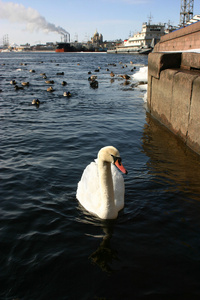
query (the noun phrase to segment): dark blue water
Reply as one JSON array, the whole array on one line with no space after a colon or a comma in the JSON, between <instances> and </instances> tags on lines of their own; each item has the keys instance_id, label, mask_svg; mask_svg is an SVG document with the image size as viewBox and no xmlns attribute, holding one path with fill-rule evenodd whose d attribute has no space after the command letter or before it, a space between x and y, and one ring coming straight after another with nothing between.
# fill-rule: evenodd
<instances>
[{"instance_id":1,"label":"dark blue water","mask_svg":"<svg viewBox=\"0 0 200 300\"><path fill-rule=\"evenodd\" d=\"M117 75L126 74L131 75L138 70L140 66L147 65L147 57L139 56L78 53L74 54L42 53L0 53L0 60L0 141L0 299L40 300L47 299L169 299L200 299L200 159L172 134L153 119L146 111L143 99L144 92L134 87L131 78L129 86ZM125 208L114 221L102 221L83 210L76 199L77 184L85 167L95 158L100 148L107 145L112 145L118 148L123 159L123 163L129 172L124 178L126 187ZM88 70L98 76L99 88L95 89L90 88ZM48 86L40 74L44 72L52 80L55 91L51 94L46 91ZM14 78L20 87L22 81L30 81L30 86L18 91L10 83ZM31 104L36 97L41 103L38 109ZM71 91L72 98L63 97L64 91ZM111 82L110 70L116 74L115 79ZM64 87L60 84L64 79L68 84ZM34 69L36 73L30 73L29 69ZM99 73L93 71L101 67ZM137 70L131 71L135 65ZM56 74L64 71L64 75Z\"/></svg>"}]
</instances>

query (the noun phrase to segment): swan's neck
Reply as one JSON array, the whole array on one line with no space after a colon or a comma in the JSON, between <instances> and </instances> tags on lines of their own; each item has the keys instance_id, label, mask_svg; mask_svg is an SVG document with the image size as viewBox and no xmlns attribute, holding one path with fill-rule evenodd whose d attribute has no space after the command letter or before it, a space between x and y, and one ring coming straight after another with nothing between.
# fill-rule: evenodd
<instances>
[{"instance_id":1,"label":"swan's neck","mask_svg":"<svg viewBox=\"0 0 200 300\"><path fill-rule=\"evenodd\" d=\"M101 210L104 218L110 219L115 218L116 218L118 213L115 205L114 198L114 192L112 176L111 171L111 164L107 162L99 160L98 162L99 176L100 183L101 197Z\"/></svg>"}]
</instances>

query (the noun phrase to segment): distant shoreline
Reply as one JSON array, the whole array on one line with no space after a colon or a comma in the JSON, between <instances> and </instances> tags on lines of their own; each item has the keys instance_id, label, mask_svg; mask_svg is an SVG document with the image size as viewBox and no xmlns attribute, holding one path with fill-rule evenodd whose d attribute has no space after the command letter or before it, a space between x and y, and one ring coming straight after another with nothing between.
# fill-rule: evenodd
<instances>
[{"instance_id":1,"label":"distant shoreline","mask_svg":"<svg viewBox=\"0 0 200 300\"><path fill-rule=\"evenodd\" d=\"M38 50L34 51L0 51L0 53L54 53L61 54L66 53L64 54L69 53L90 53L88 54L95 53L103 53L107 54L107 51L90 51L92 52L88 51L79 51L75 52L77 51L72 52L68 51L70 52L57 52L53 50L44 50L38 51L40 50L36 51Z\"/></svg>"}]
</instances>

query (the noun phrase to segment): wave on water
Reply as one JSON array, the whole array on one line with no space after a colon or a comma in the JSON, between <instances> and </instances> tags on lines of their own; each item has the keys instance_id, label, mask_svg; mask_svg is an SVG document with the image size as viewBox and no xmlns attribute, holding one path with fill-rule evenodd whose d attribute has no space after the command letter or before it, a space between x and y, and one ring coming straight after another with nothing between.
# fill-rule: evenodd
<instances>
[{"instance_id":1,"label":"wave on water","mask_svg":"<svg viewBox=\"0 0 200 300\"><path fill-rule=\"evenodd\" d=\"M0 242L0 300L33 300L57 299L61 300L76 299L127 299L174 299L179 300L200 299L200 261L199 257L200 247L200 185L200 160L178 139L147 112L143 101L147 88L147 56L123 54L39 53L0 53L0 107L1 111L0 122L1 141L0 154L1 161L0 174ZM77 185L85 168L96 156L99 150L105 145L113 145L119 149L129 173L125 178L125 206L116 220L102 220L92 215L83 208L76 198ZM97 76L98 88L91 88L88 73ZM45 71L48 79L54 81L52 93L47 92L48 85L42 75ZM23 81L31 84L17 91L10 82L14 80L21 86ZM40 106L32 105L33 99L40 99ZM71 98L62 96L65 91L70 91ZM56 74L63 72L63 77ZM62 85L63 79L68 84Z\"/></svg>"}]
</instances>

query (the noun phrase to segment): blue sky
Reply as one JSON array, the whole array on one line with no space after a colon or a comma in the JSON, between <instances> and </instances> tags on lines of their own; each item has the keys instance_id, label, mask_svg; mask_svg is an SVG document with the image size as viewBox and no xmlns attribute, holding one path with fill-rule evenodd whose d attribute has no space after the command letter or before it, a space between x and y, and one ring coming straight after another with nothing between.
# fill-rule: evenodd
<instances>
[{"instance_id":1,"label":"blue sky","mask_svg":"<svg viewBox=\"0 0 200 300\"><path fill-rule=\"evenodd\" d=\"M157 22L166 23L170 20L172 25L178 25L180 17L180 8L181 0L89 0L56 0L52 1L42 0L36 0L32 1L26 0L14 0L12 1L0 0L0 43L2 43L3 36L8 35L10 44L12 43L23 44L29 42L31 44L61 41L61 35L57 32L51 32L52 28L61 27L70 33L71 41L78 39L79 42L85 41L91 38L96 30L103 35L104 40L124 39L129 37L129 35L141 30L142 23L148 21L148 17L152 14L152 24ZM194 0L194 14L200 14L200 0ZM49 25L50 30L48 30L46 24Z\"/></svg>"}]
</instances>

